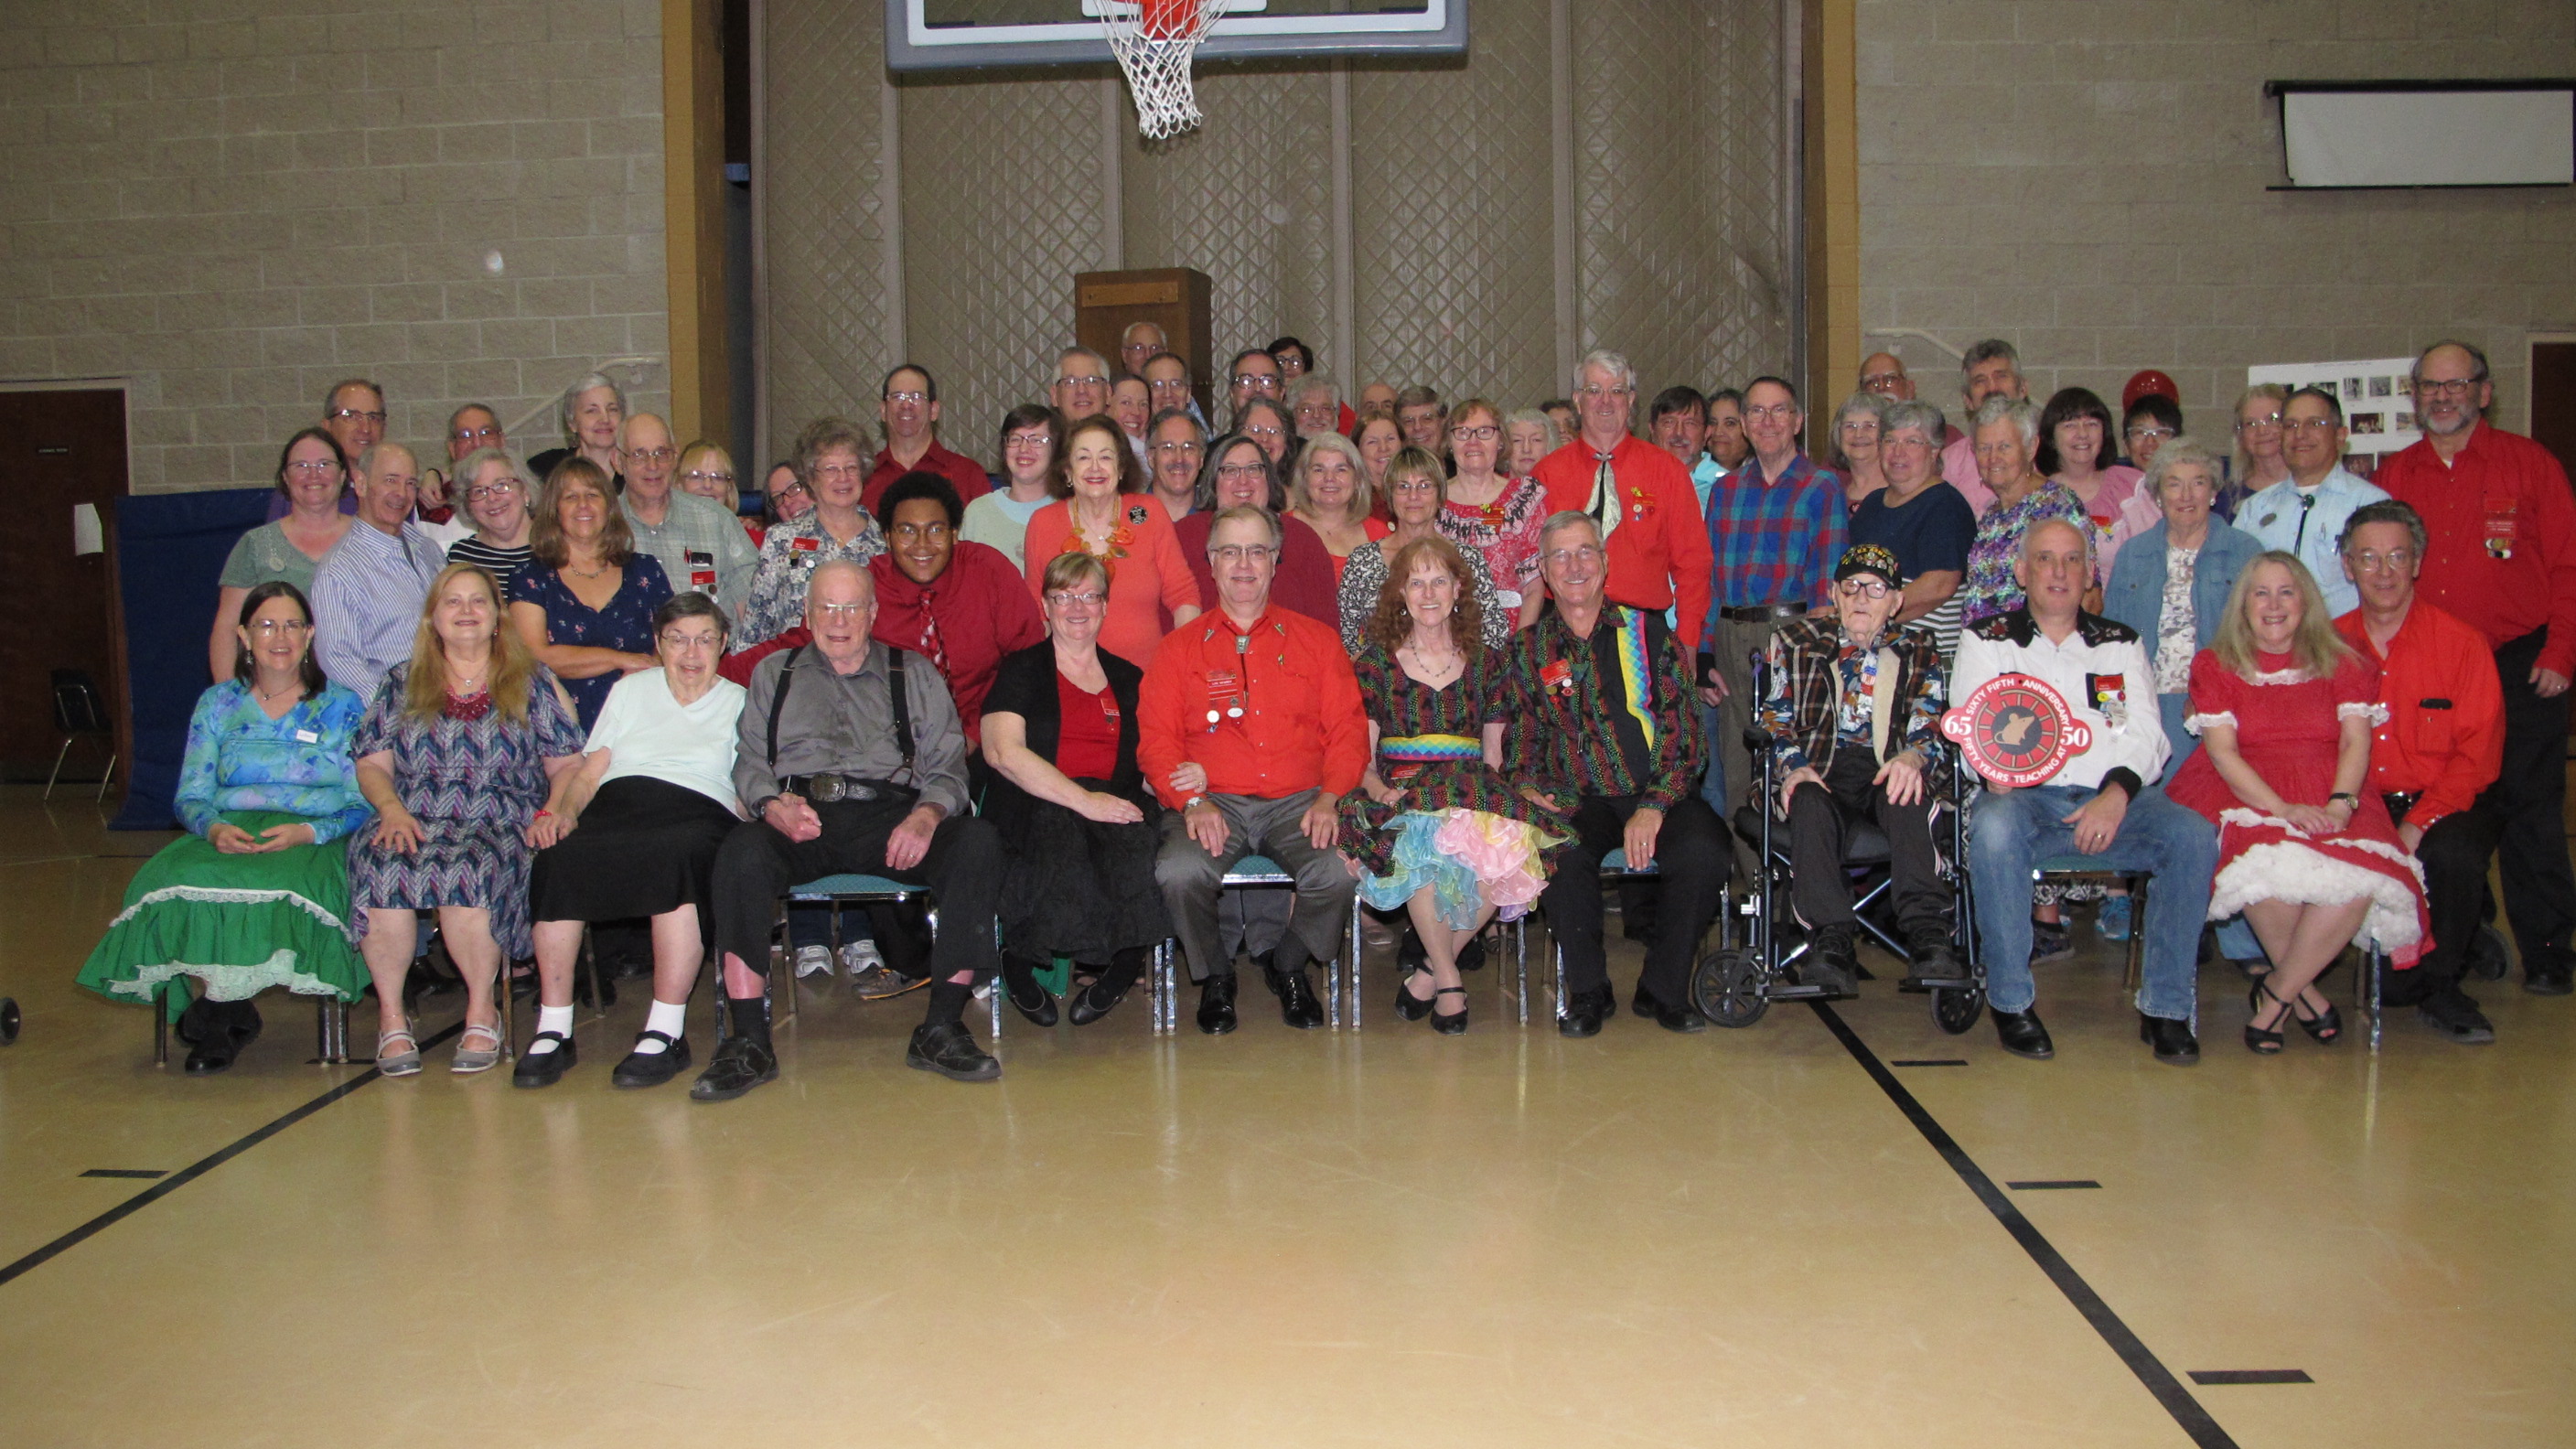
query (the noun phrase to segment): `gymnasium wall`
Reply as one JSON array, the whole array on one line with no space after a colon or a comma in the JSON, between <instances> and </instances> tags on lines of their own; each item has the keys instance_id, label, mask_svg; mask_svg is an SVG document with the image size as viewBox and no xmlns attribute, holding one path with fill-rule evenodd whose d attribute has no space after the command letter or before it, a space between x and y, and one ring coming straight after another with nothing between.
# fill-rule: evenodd
<instances>
[{"instance_id":1,"label":"gymnasium wall","mask_svg":"<svg viewBox=\"0 0 2576 1449\"><path fill-rule=\"evenodd\" d=\"M2576 196L2561 190L2282 193L2277 113L2260 93L2264 80L2576 76L2576 8L2561 0L2029 0L1859 0L1861 322L1868 329L1918 329L1957 347L1997 334L2021 347L2037 394L2080 383L2112 399L2134 369L2161 366L2181 383L2190 428L2221 439L2248 364L2404 355L2453 333L2486 347L2497 370L2499 422L2525 427L2528 333L2576 331ZM1957 410L1955 358L1931 342L1878 334L1862 345L1898 350L1932 399Z\"/></svg>"},{"instance_id":2,"label":"gymnasium wall","mask_svg":"<svg viewBox=\"0 0 2576 1449\"><path fill-rule=\"evenodd\" d=\"M1103 70L883 80L881 8L835 0L763 0L757 179L763 259L766 453L775 455L804 420L838 410L874 424L881 373L909 357L940 377L947 442L991 465L997 420L1011 404L1039 397L1073 331L1073 274L1088 270L1191 265L1214 279L1212 372L1234 351L1291 332L1311 342L1337 381L1429 382L1451 398L1481 392L1515 406L1566 393L1571 362L1594 345L1628 352L1648 391L1680 380L1704 386L1795 365L1800 327L1794 215L1794 1L1475 0L1471 56L1442 68L1202 66L1196 87L1206 126L1167 143L1143 144L1122 82ZM1336 131L1348 135L1348 168L1333 165Z\"/></svg>"},{"instance_id":3,"label":"gymnasium wall","mask_svg":"<svg viewBox=\"0 0 2576 1449\"><path fill-rule=\"evenodd\" d=\"M119 377L129 383L133 488L142 492L266 484L285 435L318 418L323 390L346 374L372 375L390 390L389 437L443 454L442 426L456 403L486 401L512 423L601 360L642 354L654 361L624 370L641 408L667 399L659 0L11 0L0 6L0 381ZM550 420L511 435L528 452L560 441Z\"/></svg>"}]
</instances>

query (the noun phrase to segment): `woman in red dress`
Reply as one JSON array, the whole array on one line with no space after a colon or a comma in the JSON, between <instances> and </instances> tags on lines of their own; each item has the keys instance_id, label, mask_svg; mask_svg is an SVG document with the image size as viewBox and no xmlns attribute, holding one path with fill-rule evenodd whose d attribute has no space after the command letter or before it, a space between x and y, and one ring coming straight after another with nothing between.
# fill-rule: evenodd
<instances>
[{"instance_id":1,"label":"woman in red dress","mask_svg":"<svg viewBox=\"0 0 2576 1449\"><path fill-rule=\"evenodd\" d=\"M2366 789L2373 724L2385 719L2375 664L2341 644L2313 578L2292 554L2270 550L2241 574L2212 645L2195 656L2191 670L2189 727L2203 744L2178 772L2168 795L2213 820L2220 829L2220 859L2208 911L2212 921L2243 911L2272 959L2272 971L2254 986L2245 1044L2262 1055L2281 1050L2283 1017L2294 1017L2313 1040L2328 1044L2340 1038L2340 1016L2313 984L2349 944L2376 947L2410 965L2425 930L2421 866L2403 847L2379 797Z\"/></svg>"}]
</instances>

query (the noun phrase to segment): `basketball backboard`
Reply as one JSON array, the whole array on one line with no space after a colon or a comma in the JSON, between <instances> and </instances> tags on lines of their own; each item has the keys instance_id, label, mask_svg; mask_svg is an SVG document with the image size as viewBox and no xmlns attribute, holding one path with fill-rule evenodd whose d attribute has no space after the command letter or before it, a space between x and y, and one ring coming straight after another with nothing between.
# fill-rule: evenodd
<instances>
[{"instance_id":1,"label":"basketball backboard","mask_svg":"<svg viewBox=\"0 0 2576 1449\"><path fill-rule=\"evenodd\" d=\"M1102 21L1104 7L1121 6L1132 12L1139 0L888 0L887 66L897 72L997 66L1113 63ZM1230 0L1227 13L1197 52L1201 59L1463 55L1467 48L1467 0Z\"/></svg>"}]
</instances>

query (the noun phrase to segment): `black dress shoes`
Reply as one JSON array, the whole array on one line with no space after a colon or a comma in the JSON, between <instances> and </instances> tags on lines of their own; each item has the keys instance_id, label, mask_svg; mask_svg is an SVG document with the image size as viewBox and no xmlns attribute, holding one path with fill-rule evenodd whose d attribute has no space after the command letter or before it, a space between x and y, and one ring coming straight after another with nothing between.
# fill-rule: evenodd
<instances>
[{"instance_id":1,"label":"black dress shoes","mask_svg":"<svg viewBox=\"0 0 2576 1449\"><path fill-rule=\"evenodd\" d=\"M578 1063L575 1041L567 1035L550 1031L538 1033L531 1041L530 1048L520 1054L512 1075L512 1085L517 1088L538 1089L555 1085L566 1071ZM549 1040L557 1043L551 1050L535 1051L536 1045Z\"/></svg>"},{"instance_id":2,"label":"black dress shoes","mask_svg":"<svg viewBox=\"0 0 2576 1449\"><path fill-rule=\"evenodd\" d=\"M2196 1065L2200 1059L2199 1046L2188 1021L2155 1017L2141 1013L2140 1039L2152 1046L2155 1059L2163 1063L2181 1066Z\"/></svg>"},{"instance_id":3,"label":"black dress shoes","mask_svg":"<svg viewBox=\"0 0 2576 1449\"><path fill-rule=\"evenodd\" d=\"M1057 1001L1035 979L1033 963L1006 956L1003 962L1002 976L1007 997L1012 1007L1034 1025L1049 1029L1058 1023Z\"/></svg>"},{"instance_id":4,"label":"black dress shoes","mask_svg":"<svg viewBox=\"0 0 2576 1449\"><path fill-rule=\"evenodd\" d=\"M664 1042L664 1050L655 1053L631 1052L613 1070L611 1080L613 1088L636 1089L658 1086L668 1082L691 1064L692 1056L687 1041L658 1031L647 1031L639 1034L638 1046L647 1037Z\"/></svg>"},{"instance_id":5,"label":"black dress shoes","mask_svg":"<svg viewBox=\"0 0 2576 1449\"><path fill-rule=\"evenodd\" d=\"M2006 1052L2029 1059L2046 1060L2054 1057L2053 1042L2034 1009L2014 1013L1995 1009L1990 1011L1996 1026L1999 1043Z\"/></svg>"},{"instance_id":6,"label":"black dress shoes","mask_svg":"<svg viewBox=\"0 0 2576 1449\"><path fill-rule=\"evenodd\" d=\"M1121 1003L1126 990L1104 991L1106 980L1096 980L1083 990L1073 995L1066 1009L1067 1019L1076 1027L1087 1026L1105 1017Z\"/></svg>"},{"instance_id":7,"label":"black dress shoes","mask_svg":"<svg viewBox=\"0 0 2576 1449\"><path fill-rule=\"evenodd\" d=\"M1280 1001L1283 1023L1292 1028L1309 1031L1325 1024L1324 1010L1312 987L1305 970L1273 970L1271 984Z\"/></svg>"},{"instance_id":8,"label":"black dress shoes","mask_svg":"<svg viewBox=\"0 0 2576 1449\"><path fill-rule=\"evenodd\" d=\"M1680 1034L1694 1034L1708 1030L1709 1022L1698 1010L1688 1005L1669 1005L1657 1000L1651 1018L1665 1030Z\"/></svg>"},{"instance_id":9,"label":"black dress shoes","mask_svg":"<svg viewBox=\"0 0 2576 1449\"><path fill-rule=\"evenodd\" d=\"M1599 1034L1606 1019L1615 1012L1616 1002L1612 989L1606 984L1592 991L1571 994L1566 1001L1564 1014L1558 1021L1559 1035L1571 1038L1589 1038Z\"/></svg>"},{"instance_id":10,"label":"black dress shoes","mask_svg":"<svg viewBox=\"0 0 2576 1449\"><path fill-rule=\"evenodd\" d=\"M1196 1015L1198 1027L1204 1034L1221 1035L1234 1031L1238 1024L1236 1008L1237 978L1231 971L1208 976L1202 984L1202 996Z\"/></svg>"},{"instance_id":11,"label":"black dress shoes","mask_svg":"<svg viewBox=\"0 0 2576 1449\"><path fill-rule=\"evenodd\" d=\"M717 1046L709 1065L691 1086L690 1097L699 1101L728 1101L741 1097L759 1085L775 1080L779 1074L776 1056L768 1042L737 1034Z\"/></svg>"},{"instance_id":12,"label":"black dress shoes","mask_svg":"<svg viewBox=\"0 0 2576 1449\"><path fill-rule=\"evenodd\" d=\"M925 1023L912 1032L906 1055L906 1065L915 1069L935 1072L950 1079L963 1082L991 1081L1001 1076L1001 1066L995 1058L980 1049L962 1022Z\"/></svg>"},{"instance_id":13,"label":"black dress shoes","mask_svg":"<svg viewBox=\"0 0 2576 1449\"><path fill-rule=\"evenodd\" d=\"M2553 956L2548 960L2527 962L2523 987L2526 992L2539 995L2564 996L2576 989L2576 980L2572 980L2569 960L2563 956Z\"/></svg>"},{"instance_id":14,"label":"black dress shoes","mask_svg":"<svg viewBox=\"0 0 2576 1449\"><path fill-rule=\"evenodd\" d=\"M209 1002L201 999L189 1008L197 1014L192 1050L183 1065L188 1074L209 1075L229 1069L241 1049L259 1036L262 1024L254 1005L247 1001L232 1003Z\"/></svg>"}]
</instances>

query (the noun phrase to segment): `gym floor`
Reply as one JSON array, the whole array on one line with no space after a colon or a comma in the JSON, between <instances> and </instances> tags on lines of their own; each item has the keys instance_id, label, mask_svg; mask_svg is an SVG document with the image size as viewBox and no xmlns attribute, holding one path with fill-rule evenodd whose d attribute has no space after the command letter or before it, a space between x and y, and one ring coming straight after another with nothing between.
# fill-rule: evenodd
<instances>
[{"instance_id":1,"label":"gym floor","mask_svg":"<svg viewBox=\"0 0 2576 1449\"><path fill-rule=\"evenodd\" d=\"M1302 1446L1325 1445L2562 1446L2576 1439L2576 1382L2564 1360L2576 1265L2576 1002L2473 981L2500 1041L2463 1050L2394 1013L2375 1057L2346 972L2328 980L2351 1025L2343 1044L2258 1060L2238 1045L2245 987L2223 963L2204 971L2201 1066L2155 1065L2119 992L2123 954L2080 926L2078 955L2039 973L2057 1061L2006 1058L1987 1024L1947 1037L1882 956L1856 1002L1778 1007L1753 1028L1676 1038L1626 1014L1589 1042L1513 1025L1501 969L1471 977L1473 1030L1456 1040L1393 1019L1388 952L1371 952L1364 1032L1290 1032L1254 991L1232 1037L1152 1039L1142 990L1095 1028L1005 1026L998 1085L958 1086L901 1065L918 998L868 1005L823 992L780 1034L783 1080L728 1106L607 1086L644 1009L640 989L579 1031L583 1063L548 1093L448 1075L443 1038L415 1080L311 1065L313 1011L269 995L264 1036L221 1078L154 1069L147 1013L76 992L71 977L159 836L107 833L92 803L0 789L0 992L23 1005L25 1033L0 1061L0 1445L799 1445ZM1623 944L1612 965L1624 999L1637 959ZM432 1031L455 1020L454 995L430 999ZM701 1006L690 1029L702 1061L713 1024Z\"/></svg>"}]
</instances>

